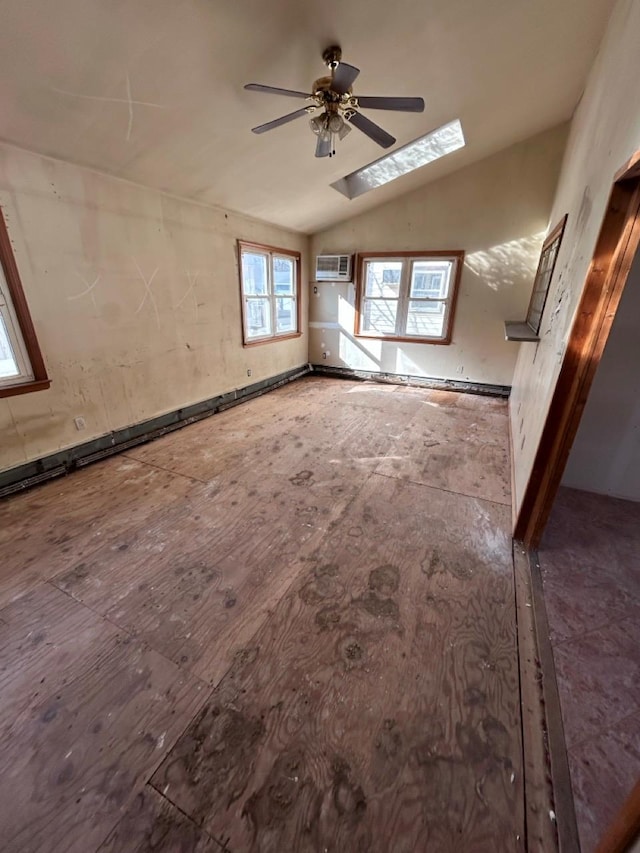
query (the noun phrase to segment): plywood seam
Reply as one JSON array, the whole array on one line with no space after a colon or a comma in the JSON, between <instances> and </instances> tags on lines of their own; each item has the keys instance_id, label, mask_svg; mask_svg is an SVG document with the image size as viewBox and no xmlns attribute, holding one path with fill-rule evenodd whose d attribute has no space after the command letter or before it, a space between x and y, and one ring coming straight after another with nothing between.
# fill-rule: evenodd
<instances>
[{"instance_id":1,"label":"plywood seam","mask_svg":"<svg viewBox=\"0 0 640 853\"><path fill-rule=\"evenodd\" d=\"M137 634L113 621L113 620L90 605L76 597L66 590L59 586L54 582L56 578L69 571L67 566L63 571L44 581L44 583L52 587L59 592L63 594L77 605L91 612L97 617L112 626L117 632L124 633L133 640L148 648L161 657L178 670L188 673L189 677L201 684L205 688L213 689L210 684L188 668L181 666L170 658L164 653L147 641L140 638ZM192 715L195 717L199 710ZM193 717L188 721L191 723Z\"/></svg>"},{"instance_id":2,"label":"plywood seam","mask_svg":"<svg viewBox=\"0 0 640 853\"><path fill-rule=\"evenodd\" d=\"M194 482L203 484L207 484L208 481L183 473L179 471L162 466L137 457L129 450L124 450L121 455L142 465L145 465L158 470L164 471L173 475L185 478Z\"/></svg>"},{"instance_id":3,"label":"plywood seam","mask_svg":"<svg viewBox=\"0 0 640 853\"><path fill-rule=\"evenodd\" d=\"M429 489L432 489L474 500L493 504L497 506L508 507L509 503L493 500L486 498L455 491L442 487L431 485L413 480L395 476L374 470L373 475L381 476L393 480L410 483L414 485Z\"/></svg>"}]
</instances>

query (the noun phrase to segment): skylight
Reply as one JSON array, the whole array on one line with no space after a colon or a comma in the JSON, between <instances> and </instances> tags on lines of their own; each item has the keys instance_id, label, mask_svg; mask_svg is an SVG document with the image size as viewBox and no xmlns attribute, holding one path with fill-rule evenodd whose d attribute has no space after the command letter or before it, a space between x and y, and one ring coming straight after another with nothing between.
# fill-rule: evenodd
<instances>
[{"instance_id":1,"label":"skylight","mask_svg":"<svg viewBox=\"0 0 640 853\"><path fill-rule=\"evenodd\" d=\"M460 121L457 119L417 139L364 167L351 173L330 185L349 198L352 199L409 173L464 146L465 142Z\"/></svg>"}]
</instances>

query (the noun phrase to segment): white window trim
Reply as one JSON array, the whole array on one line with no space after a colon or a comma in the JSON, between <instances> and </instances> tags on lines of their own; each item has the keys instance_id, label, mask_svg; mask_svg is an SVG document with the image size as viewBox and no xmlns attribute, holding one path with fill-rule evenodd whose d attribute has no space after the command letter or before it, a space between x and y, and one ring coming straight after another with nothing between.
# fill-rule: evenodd
<instances>
[{"instance_id":1,"label":"white window trim","mask_svg":"<svg viewBox=\"0 0 640 853\"><path fill-rule=\"evenodd\" d=\"M440 344L450 344L456 303L464 255L463 251L444 251L442 252L422 252L398 254L388 253L379 253L363 254L358 257L358 274L356 304L356 336L385 340ZM451 263L447 298L410 297L410 285L414 263L422 261L441 261ZM398 298L366 297L366 265L372 262L402 263ZM443 332L442 336L425 336L408 333L407 328L409 303L418 301L444 303ZM372 298L381 301L397 302L396 327L394 332L382 333L376 330L366 331L362 329L365 303Z\"/></svg>"},{"instance_id":2,"label":"white window trim","mask_svg":"<svg viewBox=\"0 0 640 853\"><path fill-rule=\"evenodd\" d=\"M0 398L49 389L51 383L49 379L23 289L18 268L14 256L12 242L7 229L3 210L0 206L0 314L3 326L6 330L13 361L19 371L19 376L4 377L0 379Z\"/></svg>"},{"instance_id":3,"label":"white window trim","mask_svg":"<svg viewBox=\"0 0 640 853\"><path fill-rule=\"evenodd\" d=\"M257 244L238 240L238 262L240 282L240 291L242 307L242 321L243 343L244 347L301 336L299 307L300 293L300 254L296 252L261 244ZM259 295L245 294L244 288L242 256L245 251L254 254L263 254L267 259L267 293ZM245 307L252 300L269 300L272 334L257 336L250 336L248 332L248 312ZM276 294L274 284L274 262L277 258L293 262L293 270L294 280L291 294ZM296 327L292 330L277 331L277 301L279 297L293 300L293 309Z\"/></svg>"},{"instance_id":4,"label":"white window trim","mask_svg":"<svg viewBox=\"0 0 640 853\"><path fill-rule=\"evenodd\" d=\"M34 374L20 326L11 298L3 269L0 264L0 314L6 330L12 352L19 371L17 375L8 377L0 377L0 388L8 388L20 385L34 380Z\"/></svg>"}]
</instances>

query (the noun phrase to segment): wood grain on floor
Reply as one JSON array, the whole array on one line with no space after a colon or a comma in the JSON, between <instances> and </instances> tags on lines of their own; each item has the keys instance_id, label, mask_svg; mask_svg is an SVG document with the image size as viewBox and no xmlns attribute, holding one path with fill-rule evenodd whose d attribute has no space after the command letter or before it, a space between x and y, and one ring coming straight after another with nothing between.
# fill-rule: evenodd
<instances>
[{"instance_id":1,"label":"wood grain on floor","mask_svg":"<svg viewBox=\"0 0 640 853\"><path fill-rule=\"evenodd\" d=\"M275 851L524 851L521 725L506 461L506 406L504 401L322 378L308 378L7 501L0 508L0 602L0 677L3 699L0 736L0 836L11 851Z\"/></svg>"},{"instance_id":2,"label":"wood grain on floor","mask_svg":"<svg viewBox=\"0 0 640 853\"><path fill-rule=\"evenodd\" d=\"M204 684L150 649L45 583L27 598L4 608L1 643L6 676L3 680L3 701L10 699L11 717L4 714L0 742L2 769L0 780L3 851L84 851L94 849L113 825L123 807L155 767L164 750L172 744L204 700ZM38 625L35 629L33 615L38 614Z\"/></svg>"},{"instance_id":3,"label":"wood grain on floor","mask_svg":"<svg viewBox=\"0 0 640 853\"><path fill-rule=\"evenodd\" d=\"M137 795L105 842L100 847L98 853L168 853L220 853L221 847L204 831L162 797L151 786L146 786Z\"/></svg>"},{"instance_id":4,"label":"wood grain on floor","mask_svg":"<svg viewBox=\"0 0 640 853\"><path fill-rule=\"evenodd\" d=\"M638 777L640 756L640 624L637 617L640 603L640 503L563 487L559 491L539 552L545 602L549 622L578 827L583 850L593 850L629 794Z\"/></svg>"},{"instance_id":5,"label":"wood grain on floor","mask_svg":"<svg viewBox=\"0 0 640 853\"><path fill-rule=\"evenodd\" d=\"M410 851L422 849L519 849L514 824L522 820L522 783L518 673L513 616L513 583L507 513L503 508L380 477L372 477L324 542L307 561L305 570L152 779L154 787L232 850L385 850ZM425 503L439 537L422 536Z\"/></svg>"}]
</instances>

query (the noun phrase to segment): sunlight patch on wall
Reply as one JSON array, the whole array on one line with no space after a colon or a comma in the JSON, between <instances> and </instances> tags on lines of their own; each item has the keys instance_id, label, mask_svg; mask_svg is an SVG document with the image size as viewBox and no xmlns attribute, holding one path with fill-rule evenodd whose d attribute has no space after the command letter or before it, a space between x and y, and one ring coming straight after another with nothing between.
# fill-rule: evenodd
<instances>
[{"instance_id":1,"label":"sunlight patch on wall","mask_svg":"<svg viewBox=\"0 0 640 853\"><path fill-rule=\"evenodd\" d=\"M352 199L409 173L464 146L465 141L460 121L457 119L415 140L383 157L331 184L333 188Z\"/></svg>"},{"instance_id":2,"label":"sunlight patch on wall","mask_svg":"<svg viewBox=\"0 0 640 853\"><path fill-rule=\"evenodd\" d=\"M535 234L513 240L479 251L465 255L465 266L475 274L489 287L495 291L499 291L512 287L520 281L530 279L532 284L545 232L541 231Z\"/></svg>"},{"instance_id":3,"label":"sunlight patch on wall","mask_svg":"<svg viewBox=\"0 0 640 853\"><path fill-rule=\"evenodd\" d=\"M353 337L355 328L355 306L342 296L338 297L338 322L340 327L348 336ZM357 338L357 346L370 355L379 364L382 348L382 341L378 340L363 338Z\"/></svg>"},{"instance_id":4,"label":"sunlight patch on wall","mask_svg":"<svg viewBox=\"0 0 640 853\"><path fill-rule=\"evenodd\" d=\"M355 327L355 307L346 299L341 295L338 296L338 320L340 327L348 331L353 331Z\"/></svg>"},{"instance_id":5,"label":"sunlight patch on wall","mask_svg":"<svg viewBox=\"0 0 640 853\"><path fill-rule=\"evenodd\" d=\"M424 370L416 364L413 360L409 358L404 350L399 346L396 353L396 363L395 372L401 374L413 376L425 376L427 375Z\"/></svg>"},{"instance_id":6,"label":"sunlight patch on wall","mask_svg":"<svg viewBox=\"0 0 640 853\"><path fill-rule=\"evenodd\" d=\"M376 371L380 369L380 365L378 361L368 355L359 345L359 341L355 341L342 331L339 334L339 355L341 360L349 367L355 369Z\"/></svg>"}]
</instances>

